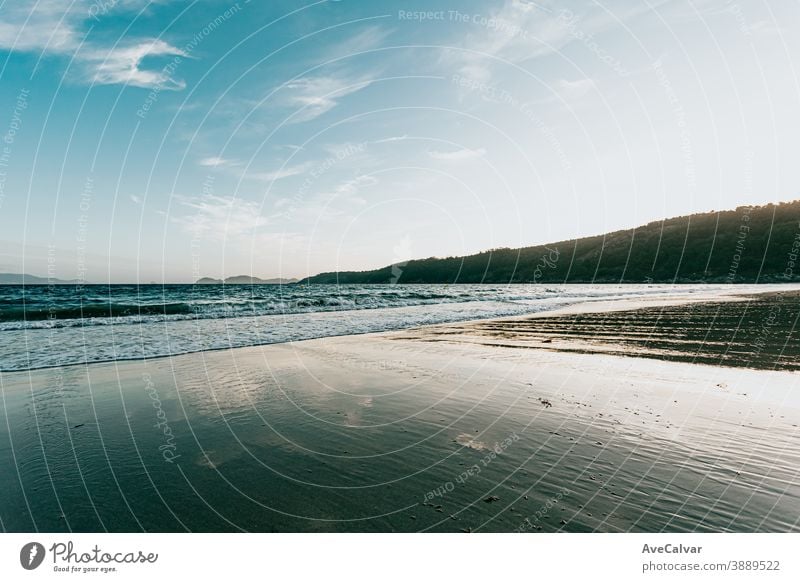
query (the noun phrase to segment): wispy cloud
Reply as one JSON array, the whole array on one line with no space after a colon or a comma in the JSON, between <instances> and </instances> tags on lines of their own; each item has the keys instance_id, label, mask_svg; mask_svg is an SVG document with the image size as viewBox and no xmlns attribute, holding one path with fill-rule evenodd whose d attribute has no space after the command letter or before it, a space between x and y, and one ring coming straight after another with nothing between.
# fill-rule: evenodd
<instances>
[{"instance_id":1,"label":"wispy cloud","mask_svg":"<svg viewBox=\"0 0 800 582\"><path fill-rule=\"evenodd\" d=\"M541 97L526 102L525 106L529 107L533 105L539 106L553 104L573 108L577 106L587 94L597 87L595 81L589 78L572 80L564 79L560 79L548 84L548 93Z\"/></svg>"},{"instance_id":2,"label":"wispy cloud","mask_svg":"<svg viewBox=\"0 0 800 582\"><path fill-rule=\"evenodd\" d=\"M494 69L500 60L515 63L554 52L566 44L570 38L570 33L559 21L554 10L542 4L520 0L508 0L494 10L490 11L486 19L486 25L467 35L461 34L459 43L465 50L446 49L443 54L443 65L456 66L462 76L481 82L487 82L492 78Z\"/></svg>"},{"instance_id":3,"label":"wispy cloud","mask_svg":"<svg viewBox=\"0 0 800 582\"><path fill-rule=\"evenodd\" d=\"M482 157L486 154L486 150L483 148L474 149L465 148L447 152L439 151L429 151L428 154L433 159L448 161L461 161L474 159Z\"/></svg>"},{"instance_id":4,"label":"wispy cloud","mask_svg":"<svg viewBox=\"0 0 800 582\"><path fill-rule=\"evenodd\" d=\"M393 136L376 140L371 143L377 144L390 143L394 142L405 141L409 139L409 136L407 134L400 136Z\"/></svg>"},{"instance_id":5,"label":"wispy cloud","mask_svg":"<svg viewBox=\"0 0 800 582\"><path fill-rule=\"evenodd\" d=\"M127 43L112 47L105 47L90 43L82 44L88 23L115 10L134 10L149 4L146 0L126 0L104 3L102 12L97 9L98 3L87 0L76 0L69 2L57 0L26 1L4 2L0 16L0 50L72 56L81 74L80 80L87 83L104 84L124 84L137 87L175 90L184 88L185 84L172 78L164 69L154 70L142 68L141 63L146 57L169 56L186 56L183 51L160 39L134 39Z\"/></svg>"},{"instance_id":6,"label":"wispy cloud","mask_svg":"<svg viewBox=\"0 0 800 582\"><path fill-rule=\"evenodd\" d=\"M309 121L318 117L336 107L342 98L368 87L373 81L364 78L352 79L342 76L321 76L317 77L306 77L287 83L284 87L289 92L288 101L290 105L299 108L292 118L292 122L300 122Z\"/></svg>"},{"instance_id":7,"label":"wispy cloud","mask_svg":"<svg viewBox=\"0 0 800 582\"><path fill-rule=\"evenodd\" d=\"M243 173L243 179L255 180L263 182L271 182L302 174L310 169L313 164L309 162L292 166L281 168L277 170L264 172L260 171L247 171Z\"/></svg>"},{"instance_id":8,"label":"wispy cloud","mask_svg":"<svg viewBox=\"0 0 800 582\"><path fill-rule=\"evenodd\" d=\"M333 197L339 199L355 200L360 202L364 200L360 198L356 199L355 195L364 188L377 184L378 182L377 178L367 175L359 175L352 179L344 181L334 188Z\"/></svg>"},{"instance_id":9,"label":"wispy cloud","mask_svg":"<svg viewBox=\"0 0 800 582\"><path fill-rule=\"evenodd\" d=\"M595 87L594 81L590 79L581 79L571 80L561 79L554 84L555 91L563 98L568 101L581 98Z\"/></svg>"},{"instance_id":10,"label":"wispy cloud","mask_svg":"<svg viewBox=\"0 0 800 582\"><path fill-rule=\"evenodd\" d=\"M234 167L240 165L240 162L236 160L216 156L212 156L203 158L198 161L198 165L204 167L225 168Z\"/></svg>"},{"instance_id":11,"label":"wispy cloud","mask_svg":"<svg viewBox=\"0 0 800 582\"><path fill-rule=\"evenodd\" d=\"M253 234L260 228L268 224L268 219L260 213L260 204L239 198L216 196L209 193L198 198L192 198L180 196L176 197L180 203L181 207L188 210L186 214L172 218L173 222L182 226L185 231L195 236L215 240L225 240Z\"/></svg>"},{"instance_id":12,"label":"wispy cloud","mask_svg":"<svg viewBox=\"0 0 800 582\"><path fill-rule=\"evenodd\" d=\"M597 36L670 1L666 0L653 0L643 3L623 2L566 4L545 0L538 2L527 0L506 0L493 10L487 10L487 16L482 25L469 34L459 33L458 41L451 44L459 46L464 50L445 49L442 54L441 64L457 70L463 77L487 84L503 64L520 65L530 60L557 53L572 42L596 43Z\"/></svg>"},{"instance_id":13,"label":"wispy cloud","mask_svg":"<svg viewBox=\"0 0 800 582\"><path fill-rule=\"evenodd\" d=\"M381 46L391 31L377 25L371 25L354 34L349 34L348 39L343 42L335 44L331 51L327 51L325 55L327 59L331 59L342 56L358 55L358 54Z\"/></svg>"},{"instance_id":14,"label":"wispy cloud","mask_svg":"<svg viewBox=\"0 0 800 582\"><path fill-rule=\"evenodd\" d=\"M60 0L42 0L38 2L5 2L0 13L0 48L7 50L32 52L36 51L65 53L75 50L80 43L80 36L77 28L88 16L88 2L64 2Z\"/></svg>"},{"instance_id":15,"label":"wispy cloud","mask_svg":"<svg viewBox=\"0 0 800 582\"><path fill-rule=\"evenodd\" d=\"M290 219L297 223L310 222L317 222L321 220L329 220L348 215L343 209L350 205L362 205L366 203L366 199L361 195L362 191L379 183L378 179L371 175L361 174L354 177L338 182L335 186L301 198L297 197L283 198L276 201L274 205L276 212L273 218L283 221Z\"/></svg>"},{"instance_id":16,"label":"wispy cloud","mask_svg":"<svg viewBox=\"0 0 800 582\"><path fill-rule=\"evenodd\" d=\"M142 61L147 57L172 56L188 57L185 52L159 39L152 39L138 42L129 46L117 47L107 50L102 49L84 52L81 58L88 70L91 82L99 84L123 84L146 88L159 87L165 90L180 90L185 88L185 82L171 78L166 67L159 70L149 70L140 68Z\"/></svg>"},{"instance_id":17,"label":"wispy cloud","mask_svg":"<svg viewBox=\"0 0 800 582\"><path fill-rule=\"evenodd\" d=\"M254 168L252 163L248 166L244 161L232 158L226 158L214 156L199 159L198 163L201 167L214 168L214 169L223 170L227 173L243 180L253 180L263 182L271 182L294 176L300 175L309 170L313 164L309 162L288 166L282 167L276 170L264 171Z\"/></svg>"}]
</instances>

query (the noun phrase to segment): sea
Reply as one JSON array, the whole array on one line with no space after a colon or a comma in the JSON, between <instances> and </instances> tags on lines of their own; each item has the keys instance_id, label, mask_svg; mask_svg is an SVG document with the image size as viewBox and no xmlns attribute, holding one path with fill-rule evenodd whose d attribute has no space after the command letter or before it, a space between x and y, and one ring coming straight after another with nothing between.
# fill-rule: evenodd
<instances>
[{"instance_id":1,"label":"sea","mask_svg":"<svg viewBox=\"0 0 800 582\"><path fill-rule=\"evenodd\" d=\"M714 291L717 287L706 285L451 285L209 285L175 284L167 285L0 285L0 371L15 371L113 361L155 358L201 351L290 342L326 337L381 332L435 324L530 314L555 309L579 302L641 297L679 292L686 293Z\"/></svg>"}]
</instances>

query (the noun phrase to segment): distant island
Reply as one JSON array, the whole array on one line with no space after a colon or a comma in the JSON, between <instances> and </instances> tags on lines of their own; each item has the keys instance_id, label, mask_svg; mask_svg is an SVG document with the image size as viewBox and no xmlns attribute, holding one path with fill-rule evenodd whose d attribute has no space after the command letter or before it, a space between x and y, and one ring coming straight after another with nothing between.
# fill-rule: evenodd
<instances>
[{"instance_id":1,"label":"distant island","mask_svg":"<svg viewBox=\"0 0 800 582\"><path fill-rule=\"evenodd\" d=\"M54 278L49 278L26 274L10 273L0 273L0 285L92 285L84 281L76 280L66 280ZM241 275L226 278L225 280L206 277L197 280L195 284L210 285L233 284L268 285L293 284L299 281L295 278L280 278L264 279ZM158 283L150 282L151 286Z\"/></svg>"},{"instance_id":2,"label":"distant island","mask_svg":"<svg viewBox=\"0 0 800 582\"><path fill-rule=\"evenodd\" d=\"M219 279L204 277L197 280L195 284L204 285L237 284L262 285L277 285L298 283L298 279L290 278L279 278L263 279L256 277L242 275L229 277L224 279Z\"/></svg>"},{"instance_id":3,"label":"distant island","mask_svg":"<svg viewBox=\"0 0 800 582\"><path fill-rule=\"evenodd\" d=\"M367 271L328 272L303 279L300 284L477 283L505 284L519 283L756 283L800 281L800 200L791 202L690 215L653 222L636 228L600 235L523 248L501 248L467 256L413 260Z\"/></svg>"},{"instance_id":4,"label":"distant island","mask_svg":"<svg viewBox=\"0 0 800 582\"><path fill-rule=\"evenodd\" d=\"M54 278L41 277L27 274L7 273L0 273L0 285L70 285L83 283L82 281L74 280L66 280Z\"/></svg>"}]
</instances>

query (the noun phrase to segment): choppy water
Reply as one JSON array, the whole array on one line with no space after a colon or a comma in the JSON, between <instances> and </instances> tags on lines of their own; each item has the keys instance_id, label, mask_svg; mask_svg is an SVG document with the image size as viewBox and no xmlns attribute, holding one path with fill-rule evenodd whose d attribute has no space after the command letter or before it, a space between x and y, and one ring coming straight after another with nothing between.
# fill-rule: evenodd
<instances>
[{"instance_id":1,"label":"choppy water","mask_svg":"<svg viewBox=\"0 0 800 582\"><path fill-rule=\"evenodd\" d=\"M422 325L525 314L554 309L578 301L670 293L677 287L661 285L577 285L555 286L527 285L347 285L286 286L212 285L114 285L110 286L0 286L0 370L9 371L94 362L157 357L206 350L295 341L323 337L393 330ZM709 286L680 286L680 292L714 290Z\"/></svg>"},{"instance_id":2,"label":"choppy water","mask_svg":"<svg viewBox=\"0 0 800 582\"><path fill-rule=\"evenodd\" d=\"M356 310L478 301L520 301L541 299L557 293L554 289L526 286L503 287L460 285L363 286L235 285L147 285L77 286L62 285L58 286L0 286L0 330L30 329L179 321L190 319L212 319Z\"/></svg>"}]
</instances>

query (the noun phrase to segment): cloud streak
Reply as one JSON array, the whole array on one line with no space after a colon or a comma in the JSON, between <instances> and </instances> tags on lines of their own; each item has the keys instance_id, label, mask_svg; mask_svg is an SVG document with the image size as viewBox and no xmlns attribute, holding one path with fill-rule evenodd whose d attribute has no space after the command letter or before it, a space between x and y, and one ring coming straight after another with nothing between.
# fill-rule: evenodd
<instances>
[{"instance_id":1,"label":"cloud streak","mask_svg":"<svg viewBox=\"0 0 800 582\"><path fill-rule=\"evenodd\" d=\"M483 148L474 149L464 148L463 149L446 152L438 151L431 151L427 153L432 159L447 161L462 161L476 159L485 156L486 150Z\"/></svg>"},{"instance_id":2,"label":"cloud streak","mask_svg":"<svg viewBox=\"0 0 800 582\"><path fill-rule=\"evenodd\" d=\"M0 48L11 51L68 53L75 50L81 43L77 28L81 21L88 18L87 3L78 1L73 3L63 2L59 0L42 0L38 2L4 2L0 16Z\"/></svg>"},{"instance_id":3,"label":"cloud streak","mask_svg":"<svg viewBox=\"0 0 800 582\"><path fill-rule=\"evenodd\" d=\"M183 216L173 217L172 222L181 225L185 231L196 237L214 240L227 240L255 234L258 229L268 224L268 219L261 215L259 204L239 198L218 196L211 194L207 194L197 198L191 198L180 196L176 197L183 208L188 209L188 213Z\"/></svg>"},{"instance_id":4,"label":"cloud streak","mask_svg":"<svg viewBox=\"0 0 800 582\"><path fill-rule=\"evenodd\" d=\"M304 163L298 165L286 167L277 170L265 172L251 172L249 171L243 174L243 179L255 180L267 183L295 176L302 174L310 169L312 165L311 163Z\"/></svg>"},{"instance_id":5,"label":"cloud streak","mask_svg":"<svg viewBox=\"0 0 800 582\"><path fill-rule=\"evenodd\" d=\"M198 165L202 167L227 168L237 166L241 164L237 161L232 159L224 158L216 156L209 157L203 158L198 161Z\"/></svg>"},{"instance_id":6,"label":"cloud streak","mask_svg":"<svg viewBox=\"0 0 800 582\"><path fill-rule=\"evenodd\" d=\"M329 111L338 105L340 100L348 95L355 93L369 86L373 81L366 79L348 79L344 77L322 76L318 77L306 77L287 83L284 88L288 91L288 101L290 105L299 108L292 118L293 122L298 123L313 120Z\"/></svg>"},{"instance_id":7,"label":"cloud streak","mask_svg":"<svg viewBox=\"0 0 800 582\"><path fill-rule=\"evenodd\" d=\"M83 60L88 68L91 82L98 84L122 84L145 88L158 87L165 90L181 90L186 87L184 82L171 78L166 69L156 70L141 69L141 63L146 57L173 56L187 57L188 55L182 50L172 46L161 40L154 39L142 41L125 47L116 47L107 51L101 50L92 51L82 56Z\"/></svg>"},{"instance_id":8,"label":"cloud streak","mask_svg":"<svg viewBox=\"0 0 800 582\"><path fill-rule=\"evenodd\" d=\"M290 166L285 166L276 170L268 171L261 171L253 168L251 164L247 169L243 168L248 164L241 160L230 158L226 158L215 156L212 156L199 159L197 164L202 167L211 168L222 170L231 175L242 180L251 180L268 183L287 178L303 174L313 167L313 162L306 162Z\"/></svg>"},{"instance_id":9,"label":"cloud streak","mask_svg":"<svg viewBox=\"0 0 800 582\"><path fill-rule=\"evenodd\" d=\"M138 39L113 47L104 47L90 43L82 44L86 22L92 18L92 7L97 5L86 0L67 2L60 0L39 0L35 2L18 1L5 3L0 14L0 49L16 52L24 52L67 56L71 55L82 72L81 81L92 84L121 84L144 88L158 87L167 90L181 90L186 84L170 77L166 70L153 70L142 68L142 61L147 57L170 56L187 56L183 51L160 39ZM142 0L128 0L111 4L104 10L103 15L115 9L137 9L149 3Z\"/></svg>"}]
</instances>

